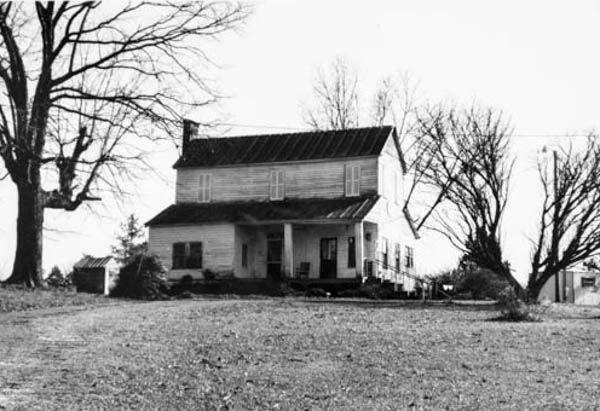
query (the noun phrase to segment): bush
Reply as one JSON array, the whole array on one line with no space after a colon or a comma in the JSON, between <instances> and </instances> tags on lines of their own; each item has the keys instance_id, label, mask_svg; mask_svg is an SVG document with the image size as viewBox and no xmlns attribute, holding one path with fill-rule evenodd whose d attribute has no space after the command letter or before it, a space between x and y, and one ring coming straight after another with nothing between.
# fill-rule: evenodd
<instances>
[{"instance_id":1,"label":"bush","mask_svg":"<svg viewBox=\"0 0 600 411\"><path fill-rule=\"evenodd\" d=\"M206 269L202 271L202 272L204 279L210 281L215 280L217 277L216 273L209 269Z\"/></svg>"},{"instance_id":2,"label":"bush","mask_svg":"<svg viewBox=\"0 0 600 411\"><path fill-rule=\"evenodd\" d=\"M58 266L53 266L49 275L45 281L47 286L54 288L69 288L73 285L72 280L72 275L64 276Z\"/></svg>"},{"instance_id":3,"label":"bush","mask_svg":"<svg viewBox=\"0 0 600 411\"><path fill-rule=\"evenodd\" d=\"M501 309L501 315L500 319L506 321L528 322L535 321L540 321L540 318L531 311L530 307L520 300L515 292L513 287L507 286L498 294L498 304Z\"/></svg>"},{"instance_id":4,"label":"bush","mask_svg":"<svg viewBox=\"0 0 600 411\"><path fill-rule=\"evenodd\" d=\"M370 299L381 300L393 299L398 297L398 293L392 289L388 287L381 284L374 283L372 284L366 284L361 287L357 291L358 296Z\"/></svg>"},{"instance_id":5,"label":"bush","mask_svg":"<svg viewBox=\"0 0 600 411\"><path fill-rule=\"evenodd\" d=\"M331 293L326 292L324 289L316 287L310 287L306 292L306 296L309 297L329 297Z\"/></svg>"},{"instance_id":6,"label":"bush","mask_svg":"<svg viewBox=\"0 0 600 411\"><path fill-rule=\"evenodd\" d=\"M110 294L118 297L126 297L151 300L164 299L168 290L165 270L157 256L140 254L131 258L129 262L121 269L115 285Z\"/></svg>"},{"instance_id":7,"label":"bush","mask_svg":"<svg viewBox=\"0 0 600 411\"><path fill-rule=\"evenodd\" d=\"M466 270L461 280L457 285L455 291L458 294L463 294L470 293L473 299L481 300L487 298L498 299L500 294L510 284L506 280L489 270L479 268L475 267L475 268Z\"/></svg>"}]
</instances>

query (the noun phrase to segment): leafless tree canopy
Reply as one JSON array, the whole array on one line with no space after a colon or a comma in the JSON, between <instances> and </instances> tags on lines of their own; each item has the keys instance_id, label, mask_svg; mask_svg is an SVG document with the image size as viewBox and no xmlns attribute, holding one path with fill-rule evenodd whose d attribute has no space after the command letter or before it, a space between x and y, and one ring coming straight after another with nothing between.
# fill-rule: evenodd
<instances>
[{"instance_id":1,"label":"leafless tree canopy","mask_svg":"<svg viewBox=\"0 0 600 411\"><path fill-rule=\"evenodd\" d=\"M346 129L358 126L358 80L357 76L343 59L337 58L333 63L329 70L325 72L321 72L313 88L315 100L315 106L308 111L306 115L306 121L309 126L315 130L330 129Z\"/></svg>"},{"instance_id":2,"label":"leafless tree canopy","mask_svg":"<svg viewBox=\"0 0 600 411\"><path fill-rule=\"evenodd\" d=\"M600 250L600 142L598 134L590 133L588 138L586 147L582 150L576 150L572 147L556 152L553 161L542 160L538 161L538 169L544 195L537 237L533 240L532 265L528 286L531 297L536 300L545 282L562 270L596 255Z\"/></svg>"},{"instance_id":3,"label":"leafless tree canopy","mask_svg":"<svg viewBox=\"0 0 600 411\"><path fill-rule=\"evenodd\" d=\"M473 262L483 268L489 269L503 276L518 286L502 256L500 227L508 196L508 187L513 161L509 148L511 130L509 124L502 118L502 114L491 109L473 108L469 110L459 110L437 106L421 111L418 122L418 162L414 165L420 182L434 197L421 219L419 227L425 224L445 236Z\"/></svg>"},{"instance_id":4,"label":"leafless tree canopy","mask_svg":"<svg viewBox=\"0 0 600 411\"><path fill-rule=\"evenodd\" d=\"M26 219L40 226L44 208L75 209L87 200L94 200L103 189L118 189L129 161L139 160L139 148L155 135L151 130L160 130L163 135L172 135L185 112L214 102L215 95L204 76L206 64L211 64L204 52L205 40L211 40L238 24L248 12L241 4L212 1L169 3L140 1L134 3L92 2L0 3L0 76L2 87L0 99L0 153L6 170L17 187L19 195L19 219L17 231L17 256L12 278L29 277L28 283L38 283L40 266L26 268L17 263L29 253L19 254L21 241L38 243L41 256L41 240L35 229L25 227ZM42 181L54 183L54 189L42 189ZM129 139L132 135L141 139L134 143Z\"/></svg>"}]
</instances>

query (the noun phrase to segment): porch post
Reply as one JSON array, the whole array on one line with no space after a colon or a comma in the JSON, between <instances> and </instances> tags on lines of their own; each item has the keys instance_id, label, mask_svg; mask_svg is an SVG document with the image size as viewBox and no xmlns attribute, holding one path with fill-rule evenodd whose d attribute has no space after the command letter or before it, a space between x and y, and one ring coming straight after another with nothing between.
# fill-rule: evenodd
<instances>
[{"instance_id":1,"label":"porch post","mask_svg":"<svg viewBox=\"0 0 600 411\"><path fill-rule=\"evenodd\" d=\"M293 254L293 227L291 223L285 223L284 226L284 276L288 278L292 278L294 269Z\"/></svg>"},{"instance_id":2,"label":"porch post","mask_svg":"<svg viewBox=\"0 0 600 411\"><path fill-rule=\"evenodd\" d=\"M355 245L356 267L356 272L357 276L364 276L364 234L363 223L364 222L360 221L355 224Z\"/></svg>"}]
</instances>

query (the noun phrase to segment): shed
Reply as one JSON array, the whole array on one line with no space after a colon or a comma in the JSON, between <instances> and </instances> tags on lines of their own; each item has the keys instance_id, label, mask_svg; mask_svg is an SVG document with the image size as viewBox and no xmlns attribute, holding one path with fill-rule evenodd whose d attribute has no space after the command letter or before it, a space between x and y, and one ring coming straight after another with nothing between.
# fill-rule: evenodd
<instances>
[{"instance_id":1,"label":"shed","mask_svg":"<svg viewBox=\"0 0 600 411\"><path fill-rule=\"evenodd\" d=\"M582 266L575 266L562 271L558 275L559 291L558 295L559 299L557 301L555 288L556 280L555 276L551 277L542 288L540 293L539 300L548 300L556 302L565 302L580 305L600 305L600 271L594 270L590 270Z\"/></svg>"},{"instance_id":2,"label":"shed","mask_svg":"<svg viewBox=\"0 0 600 411\"><path fill-rule=\"evenodd\" d=\"M100 293L108 296L109 291L115 280L118 270L117 264L113 257L109 256L103 257L94 257L87 254L73 266L74 274L74 282L78 292Z\"/></svg>"}]
</instances>

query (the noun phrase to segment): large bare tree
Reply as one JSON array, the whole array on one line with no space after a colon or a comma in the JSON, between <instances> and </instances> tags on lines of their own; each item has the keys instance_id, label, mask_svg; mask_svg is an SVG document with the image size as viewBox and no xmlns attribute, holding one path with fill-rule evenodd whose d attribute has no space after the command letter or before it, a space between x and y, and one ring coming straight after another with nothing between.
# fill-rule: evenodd
<instances>
[{"instance_id":1,"label":"large bare tree","mask_svg":"<svg viewBox=\"0 0 600 411\"><path fill-rule=\"evenodd\" d=\"M543 192L543 200L537 237L533 241L531 271L528 282L528 294L533 300L537 299L542 288L546 282L562 270L597 255L600 251L600 137L596 134L590 133L585 147L579 151L572 147L553 152L552 162L542 159L538 163L538 169Z\"/></svg>"},{"instance_id":2,"label":"large bare tree","mask_svg":"<svg viewBox=\"0 0 600 411\"><path fill-rule=\"evenodd\" d=\"M314 106L306 112L306 121L309 126L315 130L332 129L346 129L358 126L358 118L359 114L358 103L358 77L345 60L338 56L328 69L320 72L313 88L315 100Z\"/></svg>"},{"instance_id":3,"label":"large bare tree","mask_svg":"<svg viewBox=\"0 0 600 411\"><path fill-rule=\"evenodd\" d=\"M509 151L511 129L500 113L490 108L474 107L468 110L460 110L435 106L423 110L419 115L417 136L419 161L415 164L421 186L431 195L427 210L420 218L419 227L424 225L442 234L471 261L481 267L499 274L521 292L522 288L513 276L502 252L501 223L507 202L509 181L514 160Z\"/></svg>"},{"instance_id":4,"label":"large bare tree","mask_svg":"<svg viewBox=\"0 0 600 411\"><path fill-rule=\"evenodd\" d=\"M45 208L74 210L87 201L96 200L103 187L109 189L119 185L129 170L127 161L139 159L136 148L144 144L140 139L157 137L151 130L159 130L164 136L173 135L185 112L214 102L215 96L203 73L208 61L204 40L212 39L240 23L247 14L246 6L222 1L162 2L142 1L131 3L93 2L72 2L0 3L0 154L6 171L16 186L18 197L18 211L15 261L9 281L35 286L42 282L42 231ZM43 185L53 184L54 188L46 189Z\"/></svg>"}]
</instances>

